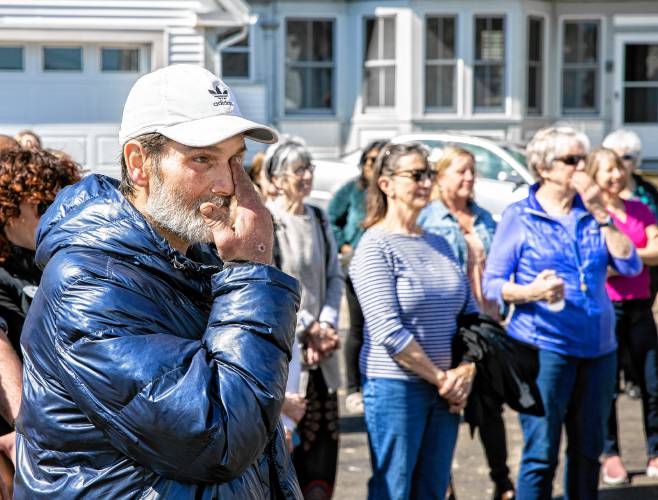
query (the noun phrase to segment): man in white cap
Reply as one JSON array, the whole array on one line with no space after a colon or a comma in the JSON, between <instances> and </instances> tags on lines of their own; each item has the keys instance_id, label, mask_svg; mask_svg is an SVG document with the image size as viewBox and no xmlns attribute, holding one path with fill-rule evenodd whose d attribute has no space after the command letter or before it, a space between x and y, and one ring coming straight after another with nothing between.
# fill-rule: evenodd
<instances>
[{"instance_id":1,"label":"man in white cap","mask_svg":"<svg viewBox=\"0 0 658 500\"><path fill-rule=\"evenodd\" d=\"M119 138L123 149L121 183L95 174L62 191L39 223L36 263L45 270L21 339L25 361L22 408L17 421L17 470L14 498L276 499L301 497L279 422L299 298L298 282L271 266L273 225L242 167L246 137L268 143L276 141L275 131L242 118L232 91L204 68L177 64L148 74L136 82L126 102ZM196 244L214 243L225 266L202 264L194 250Z\"/></svg>"}]
</instances>

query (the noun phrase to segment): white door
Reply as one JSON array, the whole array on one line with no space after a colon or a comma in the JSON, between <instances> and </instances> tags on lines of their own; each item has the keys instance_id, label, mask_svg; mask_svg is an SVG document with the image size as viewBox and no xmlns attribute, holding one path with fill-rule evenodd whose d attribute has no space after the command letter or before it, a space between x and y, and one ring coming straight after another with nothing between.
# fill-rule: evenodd
<instances>
[{"instance_id":1,"label":"white door","mask_svg":"<svg viewBox=\"0 0 658 500\"><path fill-rule=\"evenodd\" d=\"M655 33L616 35L615 40L615 79L614 128L621 127L631 129L640 135L643 145L643 156L646 163L652 163L658 168L658 94L658 34Z\"/></svg>"}]
</instances>

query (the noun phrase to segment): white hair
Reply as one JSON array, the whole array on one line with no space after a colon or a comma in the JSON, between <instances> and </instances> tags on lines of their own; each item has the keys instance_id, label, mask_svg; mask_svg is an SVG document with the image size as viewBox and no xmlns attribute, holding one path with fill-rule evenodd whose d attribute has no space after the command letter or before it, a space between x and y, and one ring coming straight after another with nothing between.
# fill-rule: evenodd
<instances>
[{"instance_id":1,"label":"white hair","mask_svg":"<svg viewBox=\"0 0 658 500\"><path fill-rule=\"evenodd\" d=\"M526 147L526 152L529 170L539 180L540 178L539 173L539 169L550 169L554 160L556 159L556 149L558 142L562 139L572 139L577 141L582 145L585 152L589 152L590 142L586 135L570 126L564 125L556 125L538 130Z\"/></svg>"},{"instance_id":2,"label":"white hair","mask_svg":"<svg viewBox=\"0 0 658 500\"><path fill-rule=\"evenodd\" d=\"M612 132L606 136L602 144L603 147L617 151L623 151L622 155L625 154L631 154L636 156L634 163L636 167L640 166L642 159L641 155L642 149L641 139L637 133L631 130L625 129L619 129Z\"/></svg>"}]
</instances>

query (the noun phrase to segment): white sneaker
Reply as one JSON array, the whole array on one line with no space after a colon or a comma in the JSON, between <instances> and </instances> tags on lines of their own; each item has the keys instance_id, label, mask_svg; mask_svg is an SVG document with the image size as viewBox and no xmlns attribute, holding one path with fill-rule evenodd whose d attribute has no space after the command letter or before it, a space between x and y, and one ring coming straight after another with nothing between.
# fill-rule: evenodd
<instances>
[{"instance_id":1,"label":"white sneaker","mask_svg":"<svg viewBox=\"0 0 658 500\"><path fill-rule=\"evenodd\" d=\"M362 415L364 412L364 408L362 394L359 392L355 392L350 394L346 397L345 404L348 413L355 415Z\"/></svg>"},{"instance_id":2,"label":"white sneaker","mask_svg":"<svg viewBox=\"0 0 658 500\"><path fill-rule=\"evenodd\" d=\"M658 458L654 457L654 458L649 460L647 465L646 472L646 476L652 478L657 478L658 476Z\"/></svg>"}]
</instances>

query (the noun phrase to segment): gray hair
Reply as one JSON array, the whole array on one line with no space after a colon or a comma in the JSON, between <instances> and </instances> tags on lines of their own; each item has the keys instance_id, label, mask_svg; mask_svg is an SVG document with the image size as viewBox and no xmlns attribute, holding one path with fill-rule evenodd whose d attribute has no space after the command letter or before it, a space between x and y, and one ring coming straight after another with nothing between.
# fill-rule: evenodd
<instances>
[{"instance_id":1,"label":"gray hair","mask_svg":"<svg viewBox=\"0 0 658 500\"><path fill-rule=\"evenodd\" d=\"M586 135L570 126L562 125L557 125L538 130L526 147L526 152L529 170L537 180L541 179L539 172L540 168L549 169L556 157L556 146L560 139L573 139L579 142L587 152L590 147L590 142Z\"/></svg>"},{"instance_id":2,"label":"gray hair","mask_svg":"<svg viewBox=\"0 0 658 500\"><path fill-rule=\"evenodd\" d=\"M602 144L603 147L617 151L618 150L624 151L625 153L635 155L636 159L634 163L636 167L639 167L642 161L642 144L639 135L634 131L626 129L619 129L612 132L606 136Z\"/></svg>"},{"instance_id":3,"label":"gray hair","mask_svg":"<svg viewBox=\"0 0 658 500\"><path fill-rule=\"evenodd\" d=\"M286 170L288 165L296 161L301 160L306 165L312 164L312 157L303 139L294 136L282 135L278 143L269 146L265 154L265 158L263 162L263 167L269 181L275 176L281 176Z\"/></svg>"}]
</instances>

